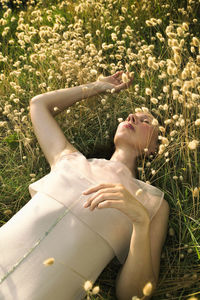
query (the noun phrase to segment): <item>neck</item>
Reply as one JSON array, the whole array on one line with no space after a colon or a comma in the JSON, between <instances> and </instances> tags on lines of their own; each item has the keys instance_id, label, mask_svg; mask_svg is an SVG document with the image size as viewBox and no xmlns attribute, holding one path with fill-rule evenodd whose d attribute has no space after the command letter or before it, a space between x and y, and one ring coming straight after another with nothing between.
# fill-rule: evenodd
<instances>
[{"instance_id":1,"label":"neck","mask_svg":"<svg viewBox=\"0 0 200 300\"><path fill-rule=\"evenodd\" d=\"M126 150L121 148L117 148L110 159L110 160L115 161L119 161L126 165L131 172L134 178L136 178L136 165L138 153L137 153L134 151L130 152Z\"/></svg>"}]
</instances>

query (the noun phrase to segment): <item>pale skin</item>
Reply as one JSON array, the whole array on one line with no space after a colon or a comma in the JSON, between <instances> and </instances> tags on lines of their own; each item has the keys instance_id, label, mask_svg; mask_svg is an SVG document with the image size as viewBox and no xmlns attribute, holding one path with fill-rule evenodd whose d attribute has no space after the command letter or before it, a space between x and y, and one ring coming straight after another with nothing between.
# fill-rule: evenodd
<instances>
[{"instance_id":1,"label":"pale skin","mask_svg":"<svg viewBox=\"0 0 200 300\"><path fill-rule=\"evenodd\" d=\"M85 209L98 209L115 208L123 212L129 217L133 224L133 229L131 239L129 253L116 278L116 296L118 300L131 300L136 294L139 298L143 296L142 290L145 284L150 281L153 286L152 293L155 291L159 276L160 260L161 252L166 236L168 224L169 210L169 206L166 200L163 201L157 213L151 221L145 207L139 202L135 198L123 185L118 183L115 184L103 183L84 192L89 196L85 205ZM94 82L75 87L50 92L39 95L30 100L30 110L31 118L35 134L46 158L52 168L62 153L70 153L78 150L73 145L69 143L54 117L60 112L69 107L78 101L105 92L114 88L117 94L122 90L129 88L134 79L127 72L128 82L124 83L122 80L122 70L113 75L102 78ZM153 115L145 113L138 113L134 114L130 114L125 121L119 124L114 138L115 150L110 160L123 162L131 171L135 178L136 159L146 150L145 155L148 155L156 150L156 146L158 133L158 128L151 124ZM131 124L135 130L123 126L126 124ZM142 299L151 299L151 295ZM56 111L53 107L57 107Z\"/></svg>"}]
</instances>

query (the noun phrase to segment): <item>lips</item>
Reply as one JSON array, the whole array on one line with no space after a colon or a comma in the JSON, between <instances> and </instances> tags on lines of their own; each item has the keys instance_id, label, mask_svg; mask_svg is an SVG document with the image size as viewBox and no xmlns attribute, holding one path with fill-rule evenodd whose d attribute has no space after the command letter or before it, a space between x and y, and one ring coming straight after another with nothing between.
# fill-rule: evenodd
<instances>
[{"instance_id":1,"label":"lips","mask_svg":"<svg viewBox=\"0 0 200 300\"><path fill-rule=\"evenodd\" d=\"M123 126L131 129L134 130L134 127L129 123L124 124Z\"/></svg>"}]
</instances>

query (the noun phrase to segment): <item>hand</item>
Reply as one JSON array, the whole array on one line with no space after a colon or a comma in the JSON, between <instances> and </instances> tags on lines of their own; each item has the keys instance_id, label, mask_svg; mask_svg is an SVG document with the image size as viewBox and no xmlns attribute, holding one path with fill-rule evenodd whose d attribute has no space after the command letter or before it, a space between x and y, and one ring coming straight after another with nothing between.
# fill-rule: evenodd
<instances>
[{"instance_id":1,"label":"hand","mask_svg":"<svg viewBox=\"0 0 200 300\"><path fill-rule=\"evenodd\" d=\"M110 90L114 89L115 91L113 92L117 92L117 93L124 89L128 88L131 84L133 80L133 77L130 77L129 71L125 73L128 79L128 82L123 82L122 79L122 74L125 72L121 71L119 71L114 74L110 76L104 77L99 77L98 81L100 82L98 83L102 83L102 87L106 92L106 90Z\"/></svg>"},{"instance_id":2,"label":"hand","mask_svg":"<svg viewBox=\"0 0 200 300\"><path fill-rule=\"evenodd\" d=\"M111 184L105 183L107 184L101 184L97 186L91 188L83 192L84 195L87 195L96 192L93 196L88 199L84 205L85 208L89 206L92 211L95 207L99 209L106 208L115 208L119 210L128 216L134 224L150 224L150 218L147 209L131 194L129 192L123 185L119 183L115 184Z\"/></svg>"}]
</instances>

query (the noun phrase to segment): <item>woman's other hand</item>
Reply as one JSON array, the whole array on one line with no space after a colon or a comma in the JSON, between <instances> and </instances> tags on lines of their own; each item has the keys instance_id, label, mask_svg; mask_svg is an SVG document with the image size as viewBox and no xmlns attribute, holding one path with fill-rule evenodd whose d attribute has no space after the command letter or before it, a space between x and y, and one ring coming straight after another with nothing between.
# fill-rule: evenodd
<instances>
[{"instance_id":1,"label":"woman's other hand","mask_svg":"<svg viewBox=\"0 0 200 300\"><path fill-rule=\"evenodd\" d=\"M133 80L133 74L131 77L129 72L124 73L123 71L119 71L114 74L110 76L104 77L99 76L98 80L97 80L102 87L105 91L110 90L112 90L117 93L124 89L126 89L132 84Z\"/></svg>"},{"instance_id":2,"label":"woman's other hand","mask_svg":"<svg viewBox=\"0 0 200 300\"><path fill-rule=\"evenodd\" d=\"M91 188L83 192L83 195L88 195L94 192L94 195L87 199L84 205L85 209L90 207L90 210L94 210L94 208L102 209L103 208L115 208L119 210L128 216L135 225L143 225L150 224L150 218L147 210L122 184L118 183L114 184L110 184L106 183L107 184L101 184Z\"/></svg>"}]
</instances>

